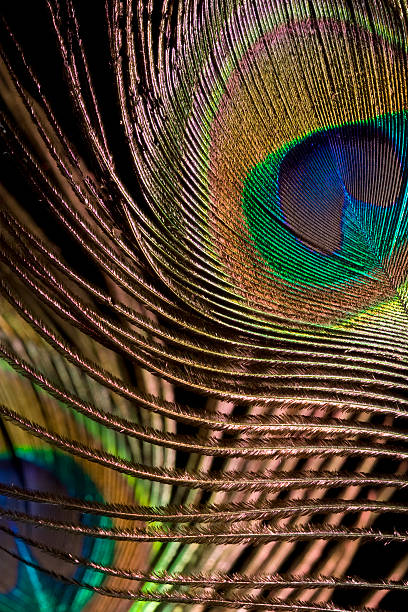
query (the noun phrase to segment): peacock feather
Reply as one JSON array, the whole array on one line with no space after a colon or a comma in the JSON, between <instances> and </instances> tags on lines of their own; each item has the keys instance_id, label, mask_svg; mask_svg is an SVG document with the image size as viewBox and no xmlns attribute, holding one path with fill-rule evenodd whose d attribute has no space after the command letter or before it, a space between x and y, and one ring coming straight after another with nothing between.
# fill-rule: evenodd
<instances>
[{"instance_id":1,"label":"peacock feather","mask_svg":"<svg viewBox=\"0 0 408 612\"><path fill-rule=\"evenodd\" d=\"M302 611L405 610L408 587L407 305L408 291L408 3L404 0L112 0L90 3L77 0L5 1L0 27L0 300L0 612L122 612L248 610Z\"/></svg>"}]
</instances>

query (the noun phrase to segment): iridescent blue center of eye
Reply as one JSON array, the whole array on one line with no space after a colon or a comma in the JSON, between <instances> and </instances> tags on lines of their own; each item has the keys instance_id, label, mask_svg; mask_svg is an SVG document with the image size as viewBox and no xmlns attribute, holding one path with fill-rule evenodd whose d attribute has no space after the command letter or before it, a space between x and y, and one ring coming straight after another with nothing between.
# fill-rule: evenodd
<instances>
[{"instance_id":1,"label":"iridescent blue center of eye","mask_svg":"<svg viewBox=\"0 0 408 612\"><path fill-rule=\"evenodd\" d=\"M243 197L243 210L250 233L257 248L274 273L290 283L326 287L340 287L349 282L365 282L375 276L383 261L401 243L406 233L406 187L407 181L405 143L407 121L405 112L395 115L379 117L373 120L319 130L285 145L271 154L249 172L244 182Z\"/></svg>"}]
</instances>

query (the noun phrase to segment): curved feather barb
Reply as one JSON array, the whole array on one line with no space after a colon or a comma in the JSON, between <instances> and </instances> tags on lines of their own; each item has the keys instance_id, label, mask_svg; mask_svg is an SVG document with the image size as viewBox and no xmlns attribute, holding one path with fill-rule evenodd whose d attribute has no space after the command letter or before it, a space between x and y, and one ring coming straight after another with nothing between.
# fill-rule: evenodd
<instances>
[{"instance_id":1,"label":"curved feather barb","mask_svg":"<svg viewBox=\"0 0 408 612\"><path fill-rule=\"evenodd\" d=\"M68 612L253 610L300 611L405 610L408 585L407 459L408 95L408 6L404 0L109 0L97 4L74 0L44 0L31 4L7 3L0 25L0 128L2 143L0 210L0 612L29 610Z\"/></svg>"}]
</instances>

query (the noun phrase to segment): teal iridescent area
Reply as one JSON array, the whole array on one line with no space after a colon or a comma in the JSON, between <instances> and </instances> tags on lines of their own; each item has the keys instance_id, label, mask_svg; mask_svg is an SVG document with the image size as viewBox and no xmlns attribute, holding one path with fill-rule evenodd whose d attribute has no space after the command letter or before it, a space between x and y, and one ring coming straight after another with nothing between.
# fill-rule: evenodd
<instances>
[{"instance_id":1,"label":"teal iridescent area","mask_svg":"<svg viewBox=\"0 0 408 612\"><path fill-rule=\"evenodd\" d=\"M20 450L14 454L4 453L0 454L0 481L4 484L13 484L21 487L101 502L103 498L92 480L71 457L55 452L35 450ZM7 560L7 571L3 573L2 587L0 591L0 612L12 609L61 612L80 612L92 596L92 591L65 583L4 553L1 558ZM68 535L63 532L35 526L7 518L1 520L1 524L15 534L33 539L46 546L60 548L101 564L110 564L113 558L114 543L110 540ZM4 532L0 532L0 545L28 562L93 586L100 586L104 575L91 569L64 563L18 538L13 539ZM54 521L72 522L95 527L112 527L110 518L81 514L53 506L0 496L0 509L8 511L30 514Z\"/></svg>"},{"instance_id":2,"label":"teal iridescent area","mask_svg":"<svg viewBox=\"0 0 408 612\"><path fill-rule=\"evenodd\" d=\"M316 130L300 139L293 140L272 153L249 172L244 182L242 205L249 230L257 249L275 274L288 283L326 288L339 288L350 282L364 283L375 276L385 259L389 258L405 238L407 231L407 183L406 152L407 116L405 112L376 118L371 120Z\"/></svg>"}]
</instances>

